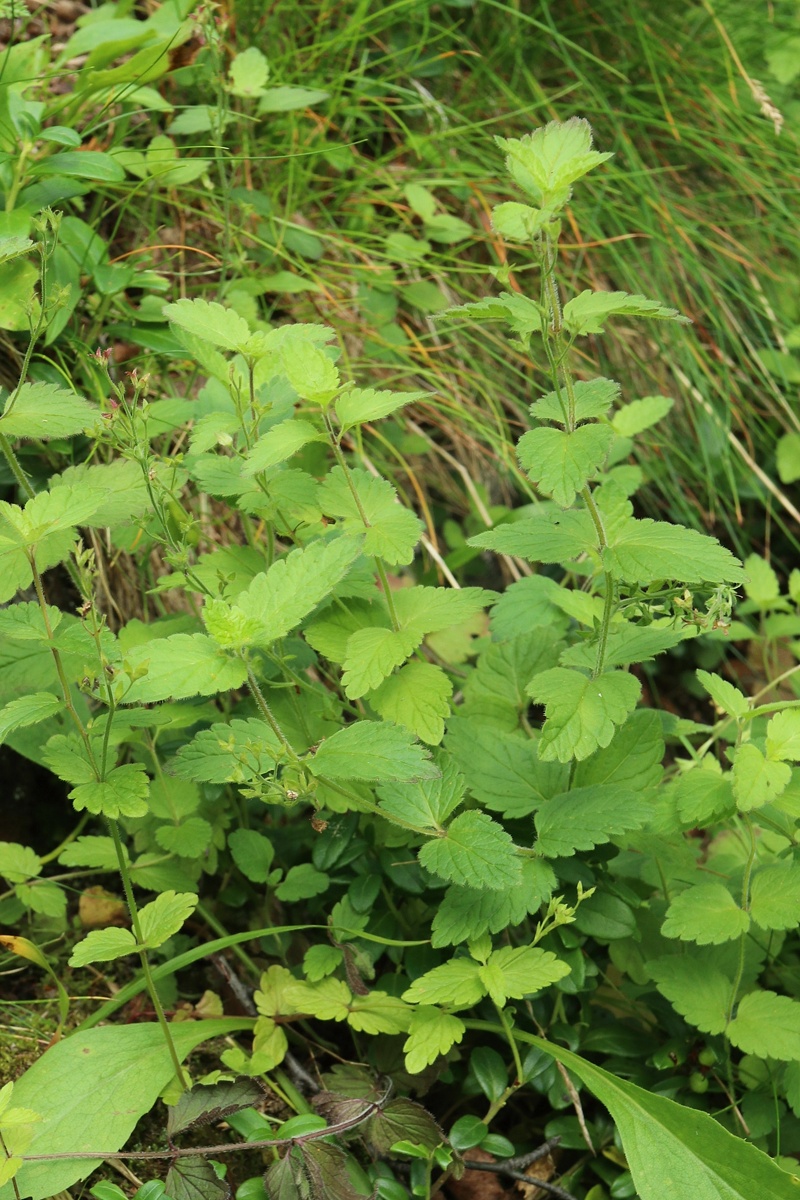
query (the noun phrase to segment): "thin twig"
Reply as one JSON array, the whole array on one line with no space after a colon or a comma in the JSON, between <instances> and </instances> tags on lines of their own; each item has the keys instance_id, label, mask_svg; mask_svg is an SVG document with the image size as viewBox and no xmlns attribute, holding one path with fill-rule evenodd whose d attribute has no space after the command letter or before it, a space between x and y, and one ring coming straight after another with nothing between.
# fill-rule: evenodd
<instances>
[{"instance_id":1,"label":"thin twig","mask_svg":"<svg viewBox=\"0 0 800 1200\"><path fill-rule=\"evenodd\" d=\"M299 1134L294 1137L232 1143L162 1151L116 1151L110 1152L94 1151L70 1152L18 1156L25 1162L64 1160L122 1160L126 1159L147 1160L175 1159L193 1156L209 1156L253 1149L266 1149L297 1145L348 1131L380 1111L391 1093L388 1088L382 1097L366 1106L362 1112L353 1117L305 1134Z\"/></svg>"},{"instance_id":2,"label":"thin twig","mask_svg":"<svg viewBox=\"0 0 800 1200\"><path fill-rule=\"evenodd\" d=\"M535 1177L510 1167L504 1162L489 1163L466 1159L464 1163L466 1170L473 1170L484 1171L505 1176L533 1187L541 1188L561 1200L576 1200L573 1195L560 1187L547 1181Z\"/></svg>"}]
</instances>

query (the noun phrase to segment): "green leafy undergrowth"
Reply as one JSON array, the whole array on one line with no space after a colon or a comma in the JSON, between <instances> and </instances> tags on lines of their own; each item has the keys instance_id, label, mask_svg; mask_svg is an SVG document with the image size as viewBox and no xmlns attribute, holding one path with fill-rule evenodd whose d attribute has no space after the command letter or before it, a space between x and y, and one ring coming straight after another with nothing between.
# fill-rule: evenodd
<instances>
[{"instance_id":1,"label":"green leafy undergrowth","mask_svg":"<svg viewBox=\"0 0 800 1200\"><path fill-rule=\"evenodd\" d=\"M0 842L1 920L70 934L66 886L92 873L121 877L130 927L104 923L73 942L70 969L138 963L171 1079L143 1081L136 1116L166 1084L166 1100L182 1103L187 1027L173 1020L177 970L203 956L196 921L208 922L256 984L252 1040L226 1046L218 1070L266 1080L298 1114L297 1137L323 1130L378 1085L338 1064L324 1081L331 1098L313 1115L301 1087L318 1084L297 1056L358 1060L405 1092L424 1093L432 1118L404 1109L363 1155L297 1142L266 1174L269 1196L431 1195L462 1168L467 1145L523 1156L534 1137L561 1137L563 1150L602 1149L597 1159L568 1154L557 1169L579 1196L639 1194L642 1200L745 1196L739 1181L787 1197L797 1180L769 1157L800 1148L800 1007L792 942L800 887L795 859L800 721L793 699L762 703L712 671L699 671L694 684L722 716L710 724L648 704L646 664L729 629L738 585L753 589L759 574L710 536L636 514L641 471L629 462L633 437L669 412L664 397L623 399L614 381L586 377L581 348L610 322L684 320L661 301L611 290L562 295L558 259L562 218L577 183L605 162L585 121L576 118L499 141L521 200L500 203L492 218L498 236L526 243L538 286L446 311L441 320L503 322L518 353L547 363L551 390L534 397L517 452L535 500L471 541L474 549L527 567L504 592L421 581L430 549L419 517L359 451L361 429L421 399L418 392L362 387L349 378L332 329L318 323L271 325L206 298L181 299L163 309L182 357L204 382L168 413L137 376L126 386L108 376L102 406L50 397L41 411L18 389L1 419L13 422L4 447L21 493L0 506L0 555L5 562L2 736L62 780L80 822L50 857L18 843ZM88 541L98 529L108 545L163 564L150 594L173 599L172 611L111 626L98 599L99 565ZM45 418L91 434L92 453L34 492L10 443L39 435ZM80 1045L78 1033L47 1053L18 1084L22 1106L43 1116L39 1140L69 1103L55 1065ZM48 602L49 571L62 563L82 599L77 618ZM101 1156L103 1125L87 1109L82 1130L83 1172ZM203 1156L181 1180L181 1198L216 1195ZM27 1098L33 1071L57 1112ZM6 1174L44 1169L9 1153ZM444 1111L459 1116L446 1138L434 1124ZM126 1030L98 1029L113 1050ZM264 87L241 67L236 87Z\"/></svg>"}]
</instances>

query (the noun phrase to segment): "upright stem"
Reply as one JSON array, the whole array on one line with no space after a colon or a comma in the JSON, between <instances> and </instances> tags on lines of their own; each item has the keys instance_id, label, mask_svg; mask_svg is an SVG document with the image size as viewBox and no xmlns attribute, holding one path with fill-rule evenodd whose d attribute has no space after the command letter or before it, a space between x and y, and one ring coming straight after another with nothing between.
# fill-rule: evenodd
<instances>
[{"instance_id":1,"label":"upright stem","mask_svg":"<svg viewBox=\"0 0 800 1200\"><path fill-rule=\"evenodd\" d=\"M117 822L108 818L108 825L114 844L120 874L131 919L132 927L138 946L138 951L147 988L172 1060L180 1090L185 1090L185 1085L182 1066L153 978L139 920L139 916Z\"/></svg>"},{"instance_id":2,"label":"upright stem","mask_svg":"<svg viewBox=\"0 0 800 1200\"><path fill-rule=\"evenodd\" d=\"M557 392L562 381L567 397L565 424L568 432L573 432L576 426L576 402L574 382L567 360L567 347L564 337L561 307L555 275L557 246L546 237L542 254L542 273L541 308L549 316L543 327L543 341L553 383ZM605 599L593 676L595 678L602 673L615 601L615 589L613 573L604 570ZM588 484L581 490L581 495L596 531L601 550L609 545L602 517Z\"/></svg>"},{"instance_id":3,"label":"upright stem","mask_svg":"<svg viewBox=\"0 0 800 1200\"><path fill-rule=\"evenodd\" d=\"M0 431L0 449L21 491L28 499L32 499L35 494L33 487L25 474L7 436Z\"/></svg>"},{"instance_id":4,"label":"upright stem","mask_svg":"<svg viewBox=\"0 0 800 1200\"><path fill-rule=\"evenodd\" d=\"M327 413L323 413L324 420L330 443L337 461L343 472L349 489L364 526L365 530L369 530L371 525L353 480L347 463ZM383 560L375 555L374 561L384 594L390 618L394 631L399 631L400 625Z\"/></svg>"}]
</instances>

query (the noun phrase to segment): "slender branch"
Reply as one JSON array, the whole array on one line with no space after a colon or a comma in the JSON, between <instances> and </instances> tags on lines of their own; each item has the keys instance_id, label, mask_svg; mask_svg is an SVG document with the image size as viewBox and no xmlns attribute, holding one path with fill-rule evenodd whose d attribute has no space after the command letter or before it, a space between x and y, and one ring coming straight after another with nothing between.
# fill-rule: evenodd
<instances>
[{"instance_id":1,"label":"slender branch","mask_svg":"<svg viewBox=\"0 0 800 1200\"><path fill-rule=\"evenodd\" d=\"M507 1177L527 1184L533 1188L540 1188L561 1200L575 1200L575 1195L556 1185L513 1168L506 1163L501 1161L495 1163L481 1162L474 1160L464 1159L465 1170L472 1171L483 1171Z\"/></svg>"},{"instance_id":2,"label":"slender branch","mask_svg":"<svg viewBox=\"0 0 800 1200\"><path fill-rule=\"evenodd\" d=\"M296 1145L340 1134L354 1128L382 1110L393 1090L389 1087L379 1100L371 1102L357 1115L317 1130L287 1138L281 1138L159 1151L93 1151L71 1152L19 1156L26 1162L65 1160L123 1160L127 1159L146 1160L170 1160L194 1156L206 1156L238 1152L244 1150L277 1148Z\"/></svg>"}]
</instances>

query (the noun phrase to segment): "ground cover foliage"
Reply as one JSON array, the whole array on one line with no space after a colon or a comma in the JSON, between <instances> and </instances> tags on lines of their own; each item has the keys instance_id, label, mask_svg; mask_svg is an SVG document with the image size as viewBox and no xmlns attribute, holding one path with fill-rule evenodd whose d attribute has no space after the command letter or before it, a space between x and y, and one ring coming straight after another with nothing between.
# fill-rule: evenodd
<instances>
[{"instance_id":1,"label":"ground cover foliage","mask_svg":"<svg viewBox=\"0 0 800 1200\"><path fill-rule=\"evenodd\" d=\"M480 1168L495 1187L585 1199L796 1196L800 1125L796 824L800 724L794 687L800 575L781 566L790 549L796 419L782 389L792 383L792 298L779 286L795 248L779 216L789 175L774 137L794 138L792 13L778 9L766 37L736 5L689 7L683 19L717 139L704 194L694 196L664 144L710 147L691 92L664 93L658 67L673 37L631 3L612 25L600 9L410 4L321 9L312 28L300 5L197 10L173 0L143 14L123 4L86 12L61 48L20 26L4 57L0 321L8 336L0 435L8 489L0 505L0 737L38 770L53 828L30 830L15 810L0 845L9 1045L38 1039L44 1053L0 1082L1 1197L92 1193L97 1200L251 1198L461 1196ZM506 113L479 130L476 112L491 85ZM731 186L746 162L761 221ZM634 110L620 123L614 89L633 83ZM638 103L657 156L633 135ZM149 1110L156 1134L128 1143ZM760 260L777 244L773 273Z\"/></svg>"}]
</instances>

